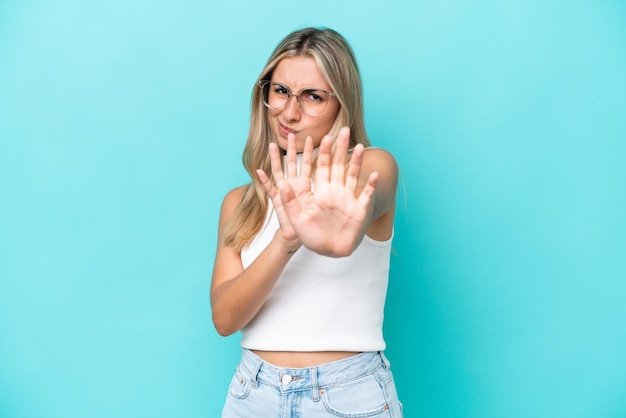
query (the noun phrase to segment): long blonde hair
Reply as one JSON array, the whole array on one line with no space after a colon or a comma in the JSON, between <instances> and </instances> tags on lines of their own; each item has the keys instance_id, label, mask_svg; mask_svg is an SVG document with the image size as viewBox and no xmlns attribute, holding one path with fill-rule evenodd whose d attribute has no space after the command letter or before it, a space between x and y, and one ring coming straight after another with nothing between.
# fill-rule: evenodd
<instances>
[{"instance_id":1,"label":"long blonde hair","mask_svg":"<svg viewBox=\"0 0 626 418\"><path fill-rule=\"evenodd\" d=\"M282 40L272 53L258 80L269 80L278 63L285 57L302 56L309 56L314 58L318 66L340 103L340 108L329 133L334 140L343 126L349 126L351 131L350 148L359 143L369 147L369 140L366 133L363 118L362 81L351 45L337 32L327 28L307 28L291 33ZM271 167L269 155L269 143L277 141L270 127L267 109L263 103L261 90L255 82L251 102L251 120L249 133L242 157L242 162L252 181L247 185L241 202L233 218L225 228L224 244L230 246L239 251L250 243L263 225L268 208L268 197L256 174L256 170L261 168L271 177Z\"/></svg>"}]
</instances>

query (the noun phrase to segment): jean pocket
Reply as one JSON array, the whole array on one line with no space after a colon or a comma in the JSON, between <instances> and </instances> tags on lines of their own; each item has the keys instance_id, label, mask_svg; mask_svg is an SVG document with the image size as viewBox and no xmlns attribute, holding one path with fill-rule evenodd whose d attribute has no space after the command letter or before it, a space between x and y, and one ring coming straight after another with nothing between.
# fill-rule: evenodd
<instances>
[{"instance_id":1,"label":"jean pocket","mask_svg":"<svg viewBox=\"0 0 626 418\"><path fill-rule=\"evenodd\" d=\"M249 379L246 378L239 370L239 368L237 368L234 374L229 387L229 394L237 399L245 399L249 395L252 385Z\"/></svg>"},{"instance_id":2,"label":"jean pocket","mask_svg":"<svg viewBox=\"0 0 626 418\"><path fill-rule=\"evenodd\" d=\"M384 388L380 381L373 374L369 374L344 384L321 388L320 392L322 400L327 411L338 417L349 418L374 417L389 417L389 408L386 397Z\"/></svg>"}]
</instances>

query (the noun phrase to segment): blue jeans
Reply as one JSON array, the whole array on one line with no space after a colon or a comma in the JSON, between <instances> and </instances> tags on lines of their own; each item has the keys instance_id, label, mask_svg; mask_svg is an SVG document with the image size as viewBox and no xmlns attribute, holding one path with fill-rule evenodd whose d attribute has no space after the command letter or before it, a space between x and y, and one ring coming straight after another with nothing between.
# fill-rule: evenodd
<instances>
[{"instance_id":1,"label":"blue jeans","mask_svg":"<svg viewBox=\"0 0 626 418\"><path fill-rule=\"evenodd\" d=\"M266 362L249 350L243 349L241 362L237 367L231 382L226 402L222 414L222 418L312 418L333 417L356 418L362 417L387 418L402 418L402 407L398 399L395 385L388 361L382 352L366 352L344 359L308 368L282 368Z\"/></svg>"}]
</instances>

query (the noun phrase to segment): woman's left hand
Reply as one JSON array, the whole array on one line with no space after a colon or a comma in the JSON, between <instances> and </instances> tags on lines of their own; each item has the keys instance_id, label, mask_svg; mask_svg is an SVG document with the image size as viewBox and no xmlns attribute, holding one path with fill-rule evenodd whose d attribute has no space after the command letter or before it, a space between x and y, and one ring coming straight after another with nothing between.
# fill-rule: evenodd
<instances>
[{"instance_id":1,"label":"woman's left hand","mask_svg":"<svg viewBox=\"0 0 626 418\"><path fill-rule=\"evenodd\" d=\"M312 152L311 146L305 147L299 176L295 182L292 178L286 179L283 175L278 152L271 152L273 174L280 197L282 210L302 244L311 250L323 255L339 257L350 255L361 241L372 218L373 198L379 173L371 172L357 197L357 191L364 151L363 145L359 144L353 149L350 162L346 168L350 133L348 128L343 128L337 138L334 155L332 151L332 139L327 135L320 144L315 173L314 190L306 186L305 182L310 184ZM288 170L292 173L291 163L295 164L295 144L289 145L287 154Z\"/></svg>"}]
</instances>

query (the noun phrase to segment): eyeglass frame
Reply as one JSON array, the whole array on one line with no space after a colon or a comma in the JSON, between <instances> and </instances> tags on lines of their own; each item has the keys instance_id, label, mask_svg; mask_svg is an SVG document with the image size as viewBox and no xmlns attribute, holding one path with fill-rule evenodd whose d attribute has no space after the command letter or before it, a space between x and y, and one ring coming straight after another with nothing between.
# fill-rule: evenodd
<instances>
[{"instance_id":1,"label":"eyeglass frame","mask_svg":"<svg viewBox=\"0 0 626 418\"><path fill-rule=\"evenodd\" d=\"M296 101L300 110L306 114L310 116L318 116L322 114L327 107L328 102L323 110L319 113L313 114L306 112L302 107L299 99L302 92L308 90L320 91L325 93L329 95L329 97L337 97L336 93L324 89L312 87L304 87L295 92L294 92L287 86L282 83L271 81L273 80L258 80L257 83L261 91L261 97L262 101L266 108L271 109L279 109L283 108L287 106L292 96L296 98ZM283 87L287 90L287 99L283 105L278 107L271 107L264 96L263 91L264 86L270 84L273 83Z\"/></svg>"}]
</instances>

